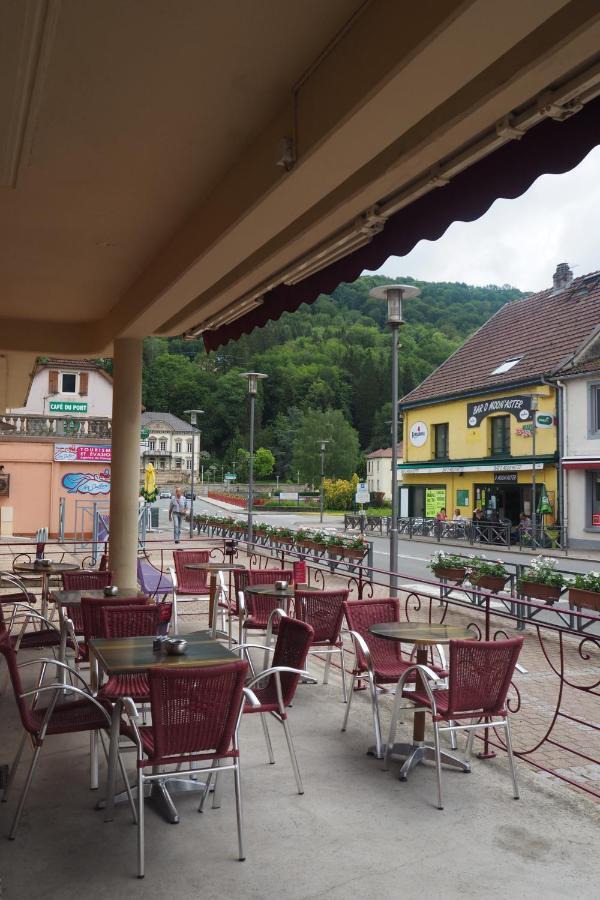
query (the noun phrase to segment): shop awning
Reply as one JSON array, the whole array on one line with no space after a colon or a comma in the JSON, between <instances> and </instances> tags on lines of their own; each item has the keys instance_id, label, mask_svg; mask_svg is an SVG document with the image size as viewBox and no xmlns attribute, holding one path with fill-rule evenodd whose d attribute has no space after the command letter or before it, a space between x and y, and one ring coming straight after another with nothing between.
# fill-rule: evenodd
<instances>
[{"instance_id":1,"label":"shop awning","mask_svg":"<svg viewBox=\"0 0 600 900\"><path fill-rule=\"evenodd\" d=\"M524 193L540 175L549 173L558 174L572 170L600 141L600 97L586 104L581 111L562 122L547 118L517 140L513 140L453 178L443 187L429 192L390 217L382 231L374 236L368 244L352 252L296 284L281 284L266 293L261 304L233 322L203 333L206 349L210 351L279 317L286 311L295 311L301 304L314 302L320 294L332 292L341 282L352 282L365 270L376 270L392 255L405 256L423 239L434 241L440 238L454 221L473 221L482 216L497 198L513 199Z\"/></svg>"},{"instance_id":2,"label":"shop awning","mask_svg":"<svg viewBox=\"0 0 600 900\"><path fill-rule=\"evenodd\" d=\"M509 459L483 460L479 459L467 460L456 460L407 463L398 464L398 469L403 471L404 475L415 474L479 472L515 472L535 469L540 471L546 465L552 465L556 463L555 455L546 455L544 456L536 456L535 460L531 457L516 457Z\"/></svg>"},{"instance_id":3,"label":"shop awning","mask_svg":"<svg viewBox=\"0 0 600 900\"><path fill-rule=\"evenodd\" d=\"M600 470L600 458L587 458L578 457L574 458L564 458L562 462L563 468L569 470L573 469L594 470Z\"/></svg>"}]
</instances>

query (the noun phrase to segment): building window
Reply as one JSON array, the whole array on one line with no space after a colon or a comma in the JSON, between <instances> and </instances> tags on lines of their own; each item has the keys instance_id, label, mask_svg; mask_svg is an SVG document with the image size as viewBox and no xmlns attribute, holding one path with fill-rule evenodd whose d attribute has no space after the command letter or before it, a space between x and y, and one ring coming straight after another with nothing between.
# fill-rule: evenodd
<instances>
[{"instance_id":1,"label":"building window","mask_svg":"<svg viewBox=\"0 0 600 900\"><path fill-rule=\"evenodd\" d=\"M186 467L188 471L191 471L192 467L191 459L187 459L186 463Z\"/></svg>"},{"instance_id":2,"label":"building window","mask_svg":"<svg viewBox=\"0 0 600 900\"><path fill-rule=\"evenodd\" d=\"M160 452L166 452L167 448L167 441L165 440L160 440Z\"/></svg>"},{"instance_id":3,"label":"building window","mask_svg":"<svg viewBox=\"0 0 600 900\"><path fill-rule=\"evenodd\" d=\"M159 459L159 463L160 469L164 470L165 468L165 462L164 458Z\"/></svg>"},{"instance_id":4,"label":"building window","mask_svg":"<svg viewBox=\"0 0 600 900\"><path fill-rule=\"evenodd\" d=\"M188 440L187 443L187 451L188 453L192 453L192 446L193 448L192 440Z\"/></svg>"},{"instance_id":5,"label":"building window","mask_svg":"<svg viewBox=\"0 0 600 900\"><path fill-rule=\"evenodd\" d=\"M175 461L175 468L180 470L182 467L182 462L181 458L176 458Z\"/></svg>"},{"instance_id":6,"label":"building window","mask_svg":"<svg viewBox=\"0 0 600 900\"><path fill-rule=\"evenodd\" d=\"M493 370L492 370L491 374L502 374L507 372L517 365L524 356L520 355L509 358L499 365Z\"/></svg>"},{"instance_id":7,"label":"building window","mask_svg":"<svg viewBox=\"0 0 600 900\"><path fill-rule=\"evenodd\" d=\"M435 455L435 459L448 459L449 453L449 427L448 423L434 425Z\"/></svg>"},{"instance_id":8,"label":"building window","mask_svg":"<svg viewBox=\"0 0 600 900\"><path fill-rule=\"evenodd\" d=\"M77 385L77 377L76 373L61 373L60 380L60 392L67 394L75 394Z\"/></svg>"},{"instance_id":9,"label":"building window","mask_svg":"<svg viewBox=\"0 0 600 900\"><path fill-rule=\"evenodd\" d=\"M595 471L589 473L589 477L591 486L591 501L590 510L591 514L587 523L587 526L596 528L600 527L600 472Z\"/></svg>"},{"instance_id":10,"label":"building window","mask_svg":"<svg viewBox=\"0 0 600 900\"><path fill-rule=\"evenodd\" d=\"M600 438L600 383L593 383L588 385L588 437L593 438Z\"/></svg>"},{"instance_id":11,"label":"building window","mask_svg":"<svg viewBox=\"0 0 600 900\"><path fill-rule=\"evenodd\" d=\"M149 451L155 451L156 447L156 439L154 438L150 438L148 442L148 447Z\"/></svg>"},{"instance_id":12,"label":"building window","mask_svg":"<svg viewBox=\"0 0 600 900\"><path fill-rule=\"evenodd\" d=\"M181 440L177 440L175 443L175 452L180 453L181 453L182 444Z\"/></svg>"},{"instance_id":13,"label":"building window","mask_svg":"<svg viewBox=\"0 0 600 900\"><path fill-rule=\"evenodd\" d=\"M505 455L510 452L510 416L499 416L491 418L491 452L492 456L498 456Z\"/></svg>"}]
</instances>

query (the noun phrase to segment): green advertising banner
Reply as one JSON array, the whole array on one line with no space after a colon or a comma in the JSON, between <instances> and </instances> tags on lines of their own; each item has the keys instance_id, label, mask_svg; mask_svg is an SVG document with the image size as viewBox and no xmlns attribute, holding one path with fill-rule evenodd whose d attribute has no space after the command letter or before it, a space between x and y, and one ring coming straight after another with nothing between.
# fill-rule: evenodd
<instances>
[{"instance_id":1,"label":"green advertising banner","mask_svg":"<svg viewBox=\"0 0 600 900\"><path fill-rule=\"evenodd\" d=\"M434 518L440 510L442 508L446 506L446 490L445 489L426 489L425 506L425 513L427 518Z\"/></svg>"},{"instance_id":2,"label":"green advertising banner","mask_svg":"<svg viewBox=\"0 0 600 900\"><path fill-rule=\"evenodd\" d=\"M55 401L49 401L49 412L66 413L87 413L88 409L88 405L87 402Z\"/></svg>"}]
</instances>

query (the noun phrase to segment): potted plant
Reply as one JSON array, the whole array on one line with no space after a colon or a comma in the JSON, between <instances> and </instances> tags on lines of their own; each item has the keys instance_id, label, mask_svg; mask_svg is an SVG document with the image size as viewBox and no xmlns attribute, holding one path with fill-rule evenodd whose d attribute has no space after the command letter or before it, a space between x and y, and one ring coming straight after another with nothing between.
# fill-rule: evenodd
<instances>
[{"instance_id":1,"label":"potted plant","mask_svg":"<svg viewBox=\"0 0 600 900\"><path fill-rule=\"evenodd\" d=\"M267 537L269 533L269 526L264 523L258 523L253 526L253 532L255 536L260 537Z\"/></svg>"},{"instance_id":2,"label":"potted plant","mask_svg":"<svg viewBox=\"0 0 600 900\"><path fill-rule=\"evenodd\" d=\"M434 574L437 578L458 583L462 582L466 576L466 565L464 559L459 554L448 553L444 551L437 551L432 557L428 567Z\"/></svg>"},{"instance_id":3,"label":"potted plant","mask_svg":"<svg viewBox=\"0 0 600 900\"><path fill-rule=\"evenodd\" d=\"M495 592L501 591L504 587L509 577L509 573L506 570L501 560L494 562L487 559L483 556L475 556L470 558L467 569L467 577L472 586L481 588Z\"/></svg>"},{"instance_id":4,"label":"potted plant","mask_svg":"<svg viewBox=\"0 0 600 900\"><path fill-rule=\"evenodd\" d=\"M525 572L518 585L520 593L528 597L543 600L551 605L560 598L561 593L567 582L562 573L557 570L558 560L549 557L539 556L532 559L529 567Z\"/></svg>"},{"instance_id":5,"label":"potted plant","mask_svg":"<svg viewBox=\"0 0 600 900\"><path fill-rule=\"evenodd\" d=\"M362 560L365 556L368 550L368 544L360 538L352 538L345 541L344 555L351 559Z\"/></svg>"},{"instance_id":6,"label":"potted plant","mask_svg":"<svg viewBox=\"0 0 600 900\"><path fill-rule=\"evenodd\" d=\"M585 574L577 574L569 589L569 605L572 607L585 607L596 611L600 611L600 572L592 571Z\"/></svg>"},{"instance_id":7,"label":"potted plant","mask_svg":"<svg viewBox=\"0 0 600 900\"><path fill-rule=\"evenodd\" d=\"M295 533L295 544L300 547L307 548L311 548L314 544L312 532L304 529L298 529Z\"/></svg>"},{"instance_id":8,"label":"potted plant","mask_svg":"<svg viewBox=\"0 0 600 900\"><path fill-rule=\"evenodd\" d=\"M270 536L273 543L280 544L289 545L293 543L293 532L289 529L281 527L279 528L273 529Z\"/></svg>"},{"instance_id":9,"label":"potted plant","mask_svg":"<svg viewBox=\"0 0 600 900\"><path fill-rule=\"evenodd\" d=\"M334 556L343 556L346 548L345 541L341 536L334 535L326 539L326 547L330 554Z\"/></svg>"}]
</instances>

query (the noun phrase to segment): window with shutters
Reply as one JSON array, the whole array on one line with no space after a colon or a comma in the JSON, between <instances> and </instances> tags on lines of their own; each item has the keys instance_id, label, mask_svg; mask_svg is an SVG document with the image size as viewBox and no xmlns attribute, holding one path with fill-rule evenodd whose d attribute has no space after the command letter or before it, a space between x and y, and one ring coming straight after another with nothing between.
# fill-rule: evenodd
<instances>
[{"instance_id":1,"label":"window with shutters","mask_svg":"<svg viewBox=\"0 0 600 900\"><path fill-rule=\"evenodd\" d=\"M59 389L59 372L55 370L52 370L48 372L49 378L49 385L48 390L49 394L57 394Z\"/></svg>"},{"instance_id":2,"label":"window with shutters","mask_svg":"<svg viewBox=\"0 0 600 900\"><path fill-rule=\"evenodd\" d=\"M79 375L79 394L82 396L87 396L88 392L88 386L89 372L80 372Z\"/></svg>"},{"instance_id":3,"label":"window with shutters","mask_svg":"<svg viewBox=\"0 0 600 900\"><path fill-rule=\"evenodd\" d=\"M65 394L75 394L77 386L77 377L76 373L70 372L63 372L60 376L60 393Z\"/></svg>"}]
</instances>

